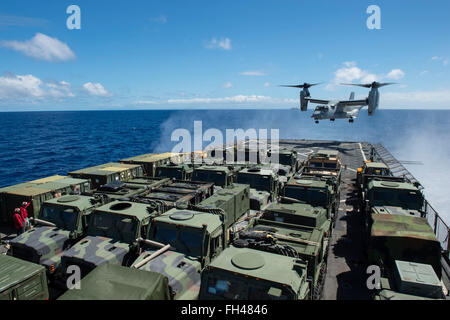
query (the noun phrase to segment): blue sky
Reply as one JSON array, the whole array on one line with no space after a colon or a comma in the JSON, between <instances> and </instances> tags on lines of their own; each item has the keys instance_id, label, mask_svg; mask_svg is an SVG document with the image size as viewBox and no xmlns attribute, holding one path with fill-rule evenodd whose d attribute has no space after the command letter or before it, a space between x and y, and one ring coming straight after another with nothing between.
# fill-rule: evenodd
<instances>
[{"instance_id":1,"label":"blue sky","mask_svg":"<svg viewBox=\"0 0 450 320\"><path fill-rule=\"evenodd\" d=\"M276 85L309 82L325 82L321 86L313 88L312 96L318 98L347 98L351 91L362 97L368 93L365 89L337 86L339 82L394 81L400 84L382 89L382 108L450 108L450 38L449 1L330 1L253 0L239 1L118 1L16 1L0 2L0 111L34 110L137 109L170 108L298 108L298 93L295 89L281 88ZM66 8L73 3L81 8L81 30L68 30ZM366 25L368 5L379 5L381 12L381 30L369 30Z\"/></svg>"}]
</instances>

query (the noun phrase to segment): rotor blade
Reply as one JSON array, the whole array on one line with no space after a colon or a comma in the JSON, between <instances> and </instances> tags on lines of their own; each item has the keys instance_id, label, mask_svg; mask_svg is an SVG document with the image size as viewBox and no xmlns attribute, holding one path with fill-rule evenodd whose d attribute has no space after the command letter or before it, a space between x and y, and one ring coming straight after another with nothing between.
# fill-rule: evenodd
<instances>
[{"instance_id":1,"label":"rotor blade","mask_svg":"<svg viewBox=\"0 0 450 320\"><path fill-rule=\"evenodd\" d=\"M379 86L377 87L381 87L395 84L397 83L381 83L377 85Z\"/></svg>"},{"instance_id":2,"label":"rotor blade","mask_svg":"<svg viewBox=\"0 0 450 320\"><path fill-rule=\"evenodd\" d=\"M304 86L302 85L279 85L279 87L285 87L300 88L304 88Z\"/></svg>"},{"instance_id":3,"label":"rotor blade","mask_svg":"<svg viewBox=\"0 0 450 320\"><path fill-rule=\"evenodd\" d=\"M371 88L372 84L351 84L341 83L341 85L353 86L357 86L367 88Z\"/></svg>"},{"instance_id":4,"label":"rotor blade","mask_svg":"<svg viewBox=\"0 0 450 320\"><path fill-rule=\"evenodd\" d=\"M313 83L315 84L303 83L305 84L295 85L280 85L280 87L285 87L300 88L298 89L304 88L308 88L322 84L323 83Z\"/></svg>"}]
</instances>

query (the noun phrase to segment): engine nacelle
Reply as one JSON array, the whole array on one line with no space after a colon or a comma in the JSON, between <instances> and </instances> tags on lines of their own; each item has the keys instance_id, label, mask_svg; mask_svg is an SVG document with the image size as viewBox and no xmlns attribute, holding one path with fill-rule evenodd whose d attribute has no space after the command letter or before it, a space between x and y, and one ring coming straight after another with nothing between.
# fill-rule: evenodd
<instances>
[{"instance_id":1,"label":"engine nacelle","mask_svg":"<svg viewBox=\"0 0 450 320\"><path fill-rule=\"evenodd\" d=\"M310 95L309 90L305 88L300 93L300 107L301 111L307 111L308 107L308 100L305 98L310 97Z\"/></svg>"},{"instance_id":2,"label":"engine nacelle","mask_svg":"<svg viewBox=\"0 0 450 320\"><path fill-rule=\"evenodd\" d=\"M378 108L379 102L379 92L377 88L371 88L373 89L369 92L368 101L368 115L371 116L376 112L374 111Z\"/></svg>"}]
</instances>

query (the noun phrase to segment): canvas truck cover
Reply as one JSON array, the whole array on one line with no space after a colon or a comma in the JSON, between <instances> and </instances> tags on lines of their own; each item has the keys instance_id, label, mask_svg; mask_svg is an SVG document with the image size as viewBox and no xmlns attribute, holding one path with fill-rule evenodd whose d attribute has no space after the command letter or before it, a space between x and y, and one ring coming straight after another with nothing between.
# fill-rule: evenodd
<instances>
[{"instance_id":1,"label":"canvas truck cover","mask_svg":"<svg viewBox=\"0 0 450 320\"><path fill-rule=\"evenodd\" d=\"M58 299L60 300L170 300L170 295L167 278L161 274L154 272L138 270L106 263L98 267L81 280L80 286L80 290L69 290Z\"/></svg>"},{"instance_id":2,"label":"canvas truck cover","mask_svg":"<svg viewBox=\"0 0 450 320\"><path fill-rule=\"evenodd\" d=\"M18 300L43 300L48 299L49 295L48 294L47 279L44 267L30 262L21 260L17 258L0 254L0 300L6 299L9 300L14 298Z\"/></svg>"},{"instance_id":3,"label":"canvas truck cover","mask_svg":"<svg viewBox=\"0 0 450 320\"><path fill-rule=\"evenodd\" d=\"M372 219L369 243L368 257L371 262L376 264L382 261L384 265L393 271L395 260L399 260L427 264L431 265L440 279L442 272L440 261L441 253L440 243L425 218L421 218L412 216L396 215L388 215L372 214L371 219Z\"/></svg>"}]
</instances>

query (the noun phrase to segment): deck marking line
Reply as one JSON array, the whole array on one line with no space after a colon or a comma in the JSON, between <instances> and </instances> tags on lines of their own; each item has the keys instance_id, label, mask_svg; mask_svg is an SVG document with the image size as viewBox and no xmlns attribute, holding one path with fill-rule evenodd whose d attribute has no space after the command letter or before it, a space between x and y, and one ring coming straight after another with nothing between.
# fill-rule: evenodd
<instances>
[{"instance_id":1,"label":"deck marking line","mask_svg":"<svg viewBox=\"0 0 450 320\"><path fill-rule=\"evenodd\" d=\"M367 159L364 152L363 153L362 145L360 142L359 145L363 158L365 163L367 160Z\"/></svg>"}]
</instances>

